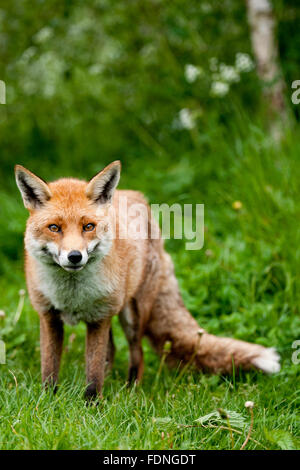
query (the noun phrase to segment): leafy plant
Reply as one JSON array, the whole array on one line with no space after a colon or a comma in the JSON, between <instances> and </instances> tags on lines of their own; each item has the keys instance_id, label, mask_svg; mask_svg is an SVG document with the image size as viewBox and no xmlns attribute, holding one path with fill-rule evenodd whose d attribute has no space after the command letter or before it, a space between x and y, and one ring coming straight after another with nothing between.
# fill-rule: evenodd
<instances>
[{"instance_id":1,"label":"leafy plant","mask_svg":"<svg viewBox=\"0 0 300 470\"><path fill-rule=\"evenodd\" d=\"M227 424L227 419L221 415L219 411L214 411L195 420L195 421L202 425L217 424ZM235 411L224 409L223 411L227 416L230 424L233 428L244 429L247 424L245 417L241 414Z\"/></svg>"},{"instance_id":2,"label":"leafy plant","mask_svg":"<svg viewBox=\"0 0 300 470\"><path fill-rule=\"evenodd\" d=\"M265 433L266 437L271 443L275 444L283 450L294 450L299 449L300 441L290 434L288 431L280 429L270 430L265 429Z\"/></svg>"}]
</instances>

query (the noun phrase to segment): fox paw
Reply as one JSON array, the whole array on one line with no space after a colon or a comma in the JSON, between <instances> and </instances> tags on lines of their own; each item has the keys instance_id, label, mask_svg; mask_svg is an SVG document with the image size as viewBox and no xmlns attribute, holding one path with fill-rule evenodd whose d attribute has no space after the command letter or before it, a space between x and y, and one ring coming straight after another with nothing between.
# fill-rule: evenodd
<instances>
[{"instance_id":1,"label":"fox paw","mask_svg":"<svg viewBox=\"0 0 300 470\"><path fill-rule=\"evenodd\" d=\"M252 361L253 365L257 368L268 374L275 373L280 371L280 357L275 348L264 348L259 355L255 357Z\"/></svg>"},{"instance_id":2,"label":"fox paw","mask_svg":"<svg viewBox=\"0 0 300 470\"><path fill-rule=\"evenodd\" d=\"M101 397L98 393L95 385L93 383L89 385L86 388L84 396L87 404L98 404Z\"/></svg>"}]
</instances>

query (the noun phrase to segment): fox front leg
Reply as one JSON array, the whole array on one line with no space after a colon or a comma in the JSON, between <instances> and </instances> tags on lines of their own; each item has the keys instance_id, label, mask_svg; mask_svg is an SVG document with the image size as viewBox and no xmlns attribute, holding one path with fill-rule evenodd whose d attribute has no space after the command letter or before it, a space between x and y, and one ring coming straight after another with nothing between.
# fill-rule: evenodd
<instances>
[{"instance_id":1,"label":"fox front leg","mask_svg":"<svg viewBox=\"0 0 300 470\"><path fill-rule=\"evenodd\" d=\"M144 369L144 365L142 343L142 325L136 300L134 298L130 303L126 305L120 313L119 317L121 325L125 333L129 346L129 358L128 385L140 382L142 378Z\"/></svg>"},{"instance_id":2,"label":"fox front leg","mask_svg":"<svg viewBox=\"0 0 300 470\"><path fill-rule=\"evenodd\" d=\"M108 374L111 370L113 366L114 359L115 353L115 347L114 343L113 336L112 328L110 328L109 334L109 338L108 343L106 360L105 373Z\"/></svg>"},{"instance_id":3,"label":"fox front leg","mask_svg":"<svg viewBox=\"0 0 300 470\"><path fill-rule=\"evenodd\" d=\"M52 311L40 315L40 338L41 360L42 382L45 387L53 386L55 391L58 378L60 362L62 352L64 331L63 328L63 323L56 311Z\"/></svg>"},{"instance_id":4,"label":"fox front leg","mask_svg":"<svg viewBox=\"0 0 300 470\"><path fill-rule=\"evenodd\" d=\"M86 400L90 400L97 397L102 398L102 390L105 373L105 366L106 362L110 328L111 322L111 318L104 319L96 323L88 323L87 326L86 351L86 373L87 387L85 393Z\"/></svg>"}]
</instances>

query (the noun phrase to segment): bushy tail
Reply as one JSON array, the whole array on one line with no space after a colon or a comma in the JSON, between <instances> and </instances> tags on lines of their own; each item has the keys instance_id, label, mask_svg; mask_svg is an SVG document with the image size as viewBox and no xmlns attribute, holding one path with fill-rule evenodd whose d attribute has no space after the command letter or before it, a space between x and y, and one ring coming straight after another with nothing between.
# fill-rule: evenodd
<instances>
[{"instance_id":1,"label":"bushy tail","mask_svg":"<svg viewBox=\"0 0 300 470\"><path fill-rule=\"evenodd\" d=\"M235 369L242 368L248 370L254 367L268 373L278 372L280 369L279 356L274 349L229 338L219 337L209 334L200 328L196 321L184 306L173 270L173 264L170 257L166 254L164 273L158 294L152 308L150 318L145 332L156 351L161 355L168 340L171 344L171 350L167 357L168 365L185 364L190 363L202 370L215 373L231 373L234 365Z\"/></svg>"}]
</instances>

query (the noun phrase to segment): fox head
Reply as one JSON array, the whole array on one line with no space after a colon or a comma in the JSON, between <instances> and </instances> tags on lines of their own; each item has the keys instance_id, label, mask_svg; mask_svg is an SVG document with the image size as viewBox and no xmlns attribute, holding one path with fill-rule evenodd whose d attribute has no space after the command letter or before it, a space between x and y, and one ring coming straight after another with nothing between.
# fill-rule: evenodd
<instances>
[{"instance_id":1,"label":"fox head","mask_svg":"<svg viewBox=\"0 0 300 470\"><path fill-rule=\"evenodd\" d=\"M88 182L75 179L64 178L47 184L46 182L25 168L19 165L15 166L16 181L22 196L25 207L29 210L30 214L27 224L25 239L25 248L31 255L42 263L54 265L70 272L75 272L83 269L87 264L103 257L109 252L112 242L114 228L112 222L110 211L112 207L112 198L116 187L119 181L121 165L119 161L115 161L102 170Z\"/></svg>"}]
</instances>

